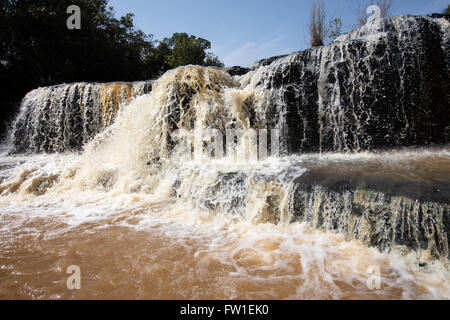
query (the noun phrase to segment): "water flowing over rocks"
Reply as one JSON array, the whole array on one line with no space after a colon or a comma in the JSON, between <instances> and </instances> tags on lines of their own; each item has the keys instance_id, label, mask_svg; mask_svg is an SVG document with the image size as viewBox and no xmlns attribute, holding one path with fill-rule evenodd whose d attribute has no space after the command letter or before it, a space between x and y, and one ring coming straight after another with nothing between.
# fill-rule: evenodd
<instances>
[{"instance_id":1,"label":"water flowing over rocks","mask_svg":"<svg viewBox=\"0 0 450 320\"><path fill-rule=\"evenodd\" d=\"M312 227L344 234L348 240L357 240L386 252L398 247L421 252L433 258L449 259L450 155L446 149L450 135L449 95L449 17L401 16L377 20L340 37L329 45L287 55L262 60L250 68L208 68L189 66L171 70L155 82L96 84L80 83L35 89L25 97L11 135L11 151L17 153L72 152L87 147L78 167L67 171L64 190L80 184L83 190L87 188L125 192L156 192L169 195L170 200L189 202L202 209L257 223L284 223L305 222ZM173 134L178 130L199 131L210 128L218 130L225 138L227 129L280 129L281 157L289 162L273 169L270 163L237 165L226 159L219 163L201 159L201 165L193 167L169 157L178 151ZM58 174L47 174L29 184L27 173L11 181L5 178L0 188L3 196L22 189L39 196L60 183ZM432 147L438 145L443 149L422 158L419 150L412 154L364 156L365 152L405 148ZM323 161L322 154L324 158L343 157L340 161Z\"/></svg>"},{"instance_id":2,"label":"water flowing over rocks","mask_svg":"<svg viewBox=\"0 0 450 320\"><path fill-rule=\"evenodd\" d=\"M12 143L12 152L19 153L62 152L79 150L99 133L113 123L119 109L120 105L129 103L132 98L150 92L152 87L152 81L145 82L100 84L94 83L83 83L65 84L49 87L39 88L28 93L23 100L20 112L13 125L13 129L10 139Z\"/></svg>"},{"instance_id":3,"label":"water flowing over rocks","mask_svg":"<svg viewBox=\"0 0 450 320\"><path fill-rule=\"evenodd\" d=\"M262 90L277 91L280 99L266 102L267 126L279 126L284 132L285 153L325 152L330 151L341 152L386 149L396 147L421 146L448 143L450 134L450 117L448 110L450 93L449 70L449 24L448 17L399 16L377 20L340 37L329 45L287 55L265 59L252 66L252 71L239 67L225 69L232 75L246 77ZM128 101L130 97L147 93L151 90L151 81L132 84L76 84L42 88L32 91L24 98L20 114L14 126L13 141L17 152L56 152L79 149L97 133L113 122L119 104Z\"/></svg>"},{"instance_id":4,"label":"water flowing over rocks","mask_svg":"<svg viewBox=\"0 0 450 320\"><path fill-rule=\"evenodd\" d=\"M358 239L368 246L375 247L382 251L389 251L393 248L402 246L408 250L424 251L429 256L435 258L449 258L450 228L450 183L443 181L437 184L442 190L432 186L428 186L426 182L396 177L387 177L382 174L373 175L349 169L332 173L329 168L321 168L309 171L295 181L295 188L291 195L290 209L292 221L305 221L312 227L344 234L348 240Z\"/></svg>"},{"instance_id":5,"label":"water flowing over rocks","mask_svg":"<svg viewBox=\"0 0 450 320\"><path fill-rule=\"evenodd\" d=\"M259 73L260 85L267 89L277 89L282 91L282 105L277 107L285 117L284 126L288 153L335 151L339 152L386 149L394 147L422 146L434 144L448 144L450 132L450 117L448 110L450 93L449 70L449 17L429 17L401 16L377 20L340 37L329 45L311 49L280 58L262 60L253 67L255 73Z\"/></svg>"},{"instance_id":6,"label":"water flowing over rocks","mask_svg":"<svg viewBox=\"0 0 450 320\"><path fill-rule=\"evenodd\" d=\"M180 179L173 185L174 197L179 200L193 202L195 206L217 214L225 212L238 219L250 220L256 223L286 223L305 222L312 228L344 234L347 240L356 240L385 252L389 252L395 248L406 252L413 250L420 253L425 261L429 259L449 259L450 226L450 161L435 154L421 156L414 154L394 153L392 157L385 155L371 155L367 157L356 156L352 159L331 156L325 157L318 155L292 158L289 163L271 170L227 169L223 168L217 173L211 175L207 167L198 167L179 174Z\"/></svg>"}]
</instances>

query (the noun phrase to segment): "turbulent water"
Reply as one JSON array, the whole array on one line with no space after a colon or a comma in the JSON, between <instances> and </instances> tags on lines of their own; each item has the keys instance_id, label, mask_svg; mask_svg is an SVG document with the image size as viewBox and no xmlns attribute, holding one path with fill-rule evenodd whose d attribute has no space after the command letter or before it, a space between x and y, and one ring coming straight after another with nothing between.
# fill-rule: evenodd
<instances>
[{"instance_id":1,"label":"turbulent water","mask_svg":"<svg viewBox=\"0 0 450 320\"><path fill-rule=\"evenodd\" d=\"M246 128L248 124L243 101L249 97L256 100L267 95L276 97L276 93L253 90L251 84L243 87L223 71L196 67L185 67L169 72L155 83L151 93L133 100L118 116L115 123L91 142L82 154L19 156L4 156L1 165L2 182L0 186L1 226L1 272L0 297L5 298L271 298L335 298L450 298L450 277L448 261L394 247L389 254L364 246L362 240L346 241L345 234L337 235L316 231L303 221L291 223L293 212L288 200L295 190L293 181L316 167L364 168L378 165L392 170L418 167L416 179L439 184L441 177L432 177L423 165L427 160L440 158L447 178L450 159L449 151L399 152L391 156L371 154L271 157L261 161L228 157L211 159L204 155L180 160L180 150L171 142L170 133L176 128L193 129L209 126L221 129L229 127ZM82 272L82 290L69 291L66 286L66 268L71 265L78 265ZM380 289L368 289L372 267L379 268L381 280ZM264 117L256 109L256 121L264 124ZM191 94L190 104L184 100L186 92Z\"/></svg>"},{"instance_id":2,"label":"turbulent water","mask_svg":"<svg viewBox=\"0 0 450 320\"><path fill-rule=\"evenodd\" d=\"M133 97L142 95L151 91L152 81L145 82L100 84L81 83L67 84L33 90L25 97L19 114L14 124L10 137L11 149L15 152L58 152L79 150L85 144L90 141L98 134L113 123L120 105L129 103Z\"/></svg>"},{"instance_id":3,"label":"turbulent water","mask_svg":"<svg viewBox=\"0 0 450 320\"><path fill-rule=\"evenodd\" d=\"M372 77L370 87L357 73L372 64L363 55L374 56L381 31L399 35L386 41L406 41L418 34L401 34L401 26L412 25L420 32L437 32L440 36L426 40L444 50L442 31L449 23L444 19L402 17L397 20L385 20L372 29L350 34L332 45L261 63L246 75L232 76L222 69L188 66L169 71L156 81L130 84L72 84L34 90L26 96L0 163L0 298L64 299L69 298L184 299L450 299L449 231L450 187L450 151L447 146L446 120L438 115L446 101L438 101L432 114L423 114L425 129L410 115L430 107L416 97L407 97L409 90L419 90L424 95L446 89L445 85L422 88L410 86L415 76L427 78L427 71L406 71L411 53L408 48L394 56L378 56L379 63L398 63L404 66L400 78L402 94L368 100L369 88L376 90L379 83ZM78 266L81 271L81 289L68 290L68 266ZM340 74L345 61L353 68L350 86ZM390 112L377 130L373 127L380 121L380 102ZM386 152L376 151L381 140L388 147L410 147ZM420 53L416 59L429 63ZM296 154L292 151L306 151L310 154Z\"/></svg>"},{"instance_id":4,"label":"turbulent water","mask_svg":"<svg viewBox=\"0 0 450 320\"><path fill-rule=\"evenodd\" d=\"M438 260L399 248L394 249L388 254L363 245L361 241L346 241L345 237L312 229L305 223L261 223L269 197L284 193L282 189L269 185L254 185L246 199L247 205L238 212L205 209L197 205L196 197L202 198L202 185L217 178L217 167L207 167L194 163L185 165L193 180L181 199L171 197L173 179L169 176L159 178L160 183L149 193L125 193L122 186L107 192L100 185L94 189L79 185L68 178L81 159L79 155L40 155L42 156L3 158L2 163L4 178L21 176L23 182L15 181L15 191L1 197L0 298L58 299L63 298L189 299L418 299L450 298L450 267L447 260ZM245 171L252 175L283 173L270 161L257 167L243 164L231 164L220 168L221 172ZM378 159L376 155L366 154L358 157L312 156L298 160L319 162L324 161L343 166L350 161L362 165ZM425 154L397 154L388 161L392 167L412 157L421 162L440 156L444 158L448 167L450 152L431 153ZM72 264L81 268L81 290L69 291L66 286L67 269ZM380 269L380 289L369 289L368 283L374 267ZM48 188L53 177L66 177L66 183L55 182L53 188ZM227 203L232 195L224 193L219 195ZM284 206L282 199L276 204L281 212ZM294 175L301 175L303 170L299 167Z\"/></svg>"}]
</instances>

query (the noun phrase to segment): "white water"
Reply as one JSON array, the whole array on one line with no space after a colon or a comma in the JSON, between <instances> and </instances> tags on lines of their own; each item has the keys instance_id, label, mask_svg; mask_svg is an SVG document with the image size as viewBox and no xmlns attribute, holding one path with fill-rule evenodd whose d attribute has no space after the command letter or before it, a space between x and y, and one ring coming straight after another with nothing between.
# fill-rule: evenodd
<instances>
[{"instance_id":1,"label":"white water","mask_svg":"<svg viewBox=\"0 0 450 320\"><path fill-rule=\"evenodd\" d=\"M292 187L292 181L307 170L303 163L337 162L343 165L378 160L392 166L400 160L431 157L450 158L448 151L400 152L387 156L364 153L353 155L318 155L271 158L264 161L238 161L225 157L221 159L198 158L192 161L180 161L168 137L177 129L196 130L214 128L223 132L228 128L266 128L268 119L263 111L273 101L279 99L279 92L272 90L264 91L249 78L232 78L220 70L195 67L187 67L170 71L155 83L151 93L134 100L119 113L116 122L92 141L82 154L67 154L1 157L0 231L2 242L0 297L63 298L131 297L140 298L323 298L327 299L390 298L419 299L450 298L450 271L448 261L428 260L426 266L418 266L421 261L417 254L393 250L390 254L383 254L354 241L347 241L341 236L311 230L304 224L289 224L287 197ZM89 291L69 293L59 282L51 283L50 278L61 276L68 259L88 270ZM369 266L379 266L383 285L378 291L367 288ZM20 258L25 256L41 262L31 268ZM42 271L46 275L37 280L28 275ZM106 291L107 283L117 281L112 292ZM117 280L117 273L133 273ZM146 288L147 282L158 283L156 287ZM114 266L105 269L101 266L112 261ZM54 257L51 263L46 261L43 256ZM21 250L22 246L28 250L26 255Z\"/></svg>"},{"instance_id":2,"label":"white water","mask_svg":"<svg viewBox=\"0 0 450 320\"><path fill-rule=\"evenodd\" d=\"M447 262L429 261L427 267L420 267L416 254L396 252L384 254L353 241L347 242L342 236L311 230L305 224L257 223L252 219L260 207L264 194L256 192L257 200L248 206L243 218L223 212L204 211L182 198L177 201L169 200L163 182L152 194L94 190L74 190L60 186L38 197L29 192L34 178L29 178L15 193L0 197L0 233L11 240L2 243L0 262L4 271L3 280L9 269L14 274L6 277L18 279L18 283L11 288L18 291L12 295L0 283L0 295L4 297L63 298L178 298L201 299L205 298L332 299L450 299L450 270ZM70 167L79 162L81 156L73 155L32 156L2 159L2 164L25 162L5 173L14 176L19 172L33 172L35 181L53 175L61 175L61 168ZM50 279L65 279L64 271L68 263L80 265L86 277L83 281L85 291L71 292ZM38 265L10 264L17 250L12 247L14 239L23 245ZM378 266L381 272L381 288L373 291L367 288L369 266ZM120 274L120 285L114 286L113 292L104 291L106 283L117 281ZM53 256L58 260L48 272L46 260ZM212 172L206 171L196 178L201 182ZM43 272L40 282L28 274ZM145 232L151 239L138 237L135 232ZM113 231L118 227L124 227L130 231ZM98 269L101 264L110 265L115 267ZM274 169L258 169L269 173ZM364 161L368 154L357 160ZM134 257L134 263L126 257Z\"/></svg>"}]
</instances>

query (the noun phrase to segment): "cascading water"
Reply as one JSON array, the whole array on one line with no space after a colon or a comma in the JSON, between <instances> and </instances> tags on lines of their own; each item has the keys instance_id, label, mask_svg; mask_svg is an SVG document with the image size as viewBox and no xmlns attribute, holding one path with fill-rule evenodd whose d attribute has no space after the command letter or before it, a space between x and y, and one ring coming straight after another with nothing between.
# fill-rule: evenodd
<instances>
[{"instance_id":1,"label":"cascading water","mask_svg":"<svg viewBox=\"0 0 450 320\"><path fill-rule=\"evenodd\" d=\"M150 92L153 81L146 82L99 84L78 83L74 84L67 84L33 90L24 98L19 115L13 125L13 129L9 138L12 145L11 152L28 152L32 153L73 151L78 150L99 133L112 124L117 114L120 104L128 104L133 97Z\"/></svg>"},{"instance_id":2,"label":"cascading water","mask_svg":"<svg viewBox=\"0 0 450 320\"><path fill-rule=\"evenodd\" d=\"M38 89L25 97L11 137L15 152L62 152L66 154L11 155L1 158L0 215L1 263L9 280L13 272L23 272L22 281L0 284L0 296L47 297L108 297L173 298L450 298L449 236L450 152L446 147L429 147L431 143L447 144L448 136L446 115L448 84L437 81L449 73L445 67L440 71L448 56L448 21L442 18L400 17L383 20L342 37L331 45L260 63L244 76L232 76L222 69L190 66L173 69L154 82L116 85L77 84ZM43 290L43 282L28 283L29 266L20 260L22 246L36 257L41 250L52 254L40 282L72 263L88 270L89 290L79 293L67 292L55 285ZM383 286L375 290L366 284L368 268L379 267ZM369 150L415 145L425 148L376 153ZM411 38L417 43L416 55L408 48ZM335 151L331 153L292 154L301 151ZM420 50L429 46L435 49L434 56ZM423 67L419 70L410 69L413 60ZM244 140L229 132L244 132ZM67 153L84 147L82 154ZM16 244L7 241L8 236L18 239ZM444 62L430 63L442 55ZM105 268L105 259L115 262ZM445 96L429 99L435 93ZM338 153L344 151L361 151L357 153ZM416 32L405 32L406 26Z\"/></svg>"}]
</instances>

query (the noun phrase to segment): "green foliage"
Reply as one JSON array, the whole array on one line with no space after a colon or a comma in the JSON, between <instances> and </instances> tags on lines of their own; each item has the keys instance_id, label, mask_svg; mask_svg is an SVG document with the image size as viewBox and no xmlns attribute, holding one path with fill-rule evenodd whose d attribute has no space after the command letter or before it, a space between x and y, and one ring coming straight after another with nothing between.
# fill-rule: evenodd
<instances>
[{"instance_id":1,"label":"green foliage","mask_svg":"<svg viewBox=\"0 0 450 320\"><path fill-rule=\"evenodd\" d=\"M152 79L157 77L161 75L166 71L170 69L171 67L168 62L168 58L171 53L171 49L166 42L159 42L159 45L153 50L145 56L144 61L146 76L147 79Z\"/></svg>"},{"instance_id":2,"label":"green foliage","mask_svg":"<svg viewBox=\"0 0 450 320\"><path fill-rule=\"evenodd\" d=\"M0 102L1 122L11 118L22 98L27 92L37 87L65 83L82 81L95 82L130 81L156 78L170 68L187 64L212 65L223 65L215 56L207 52L211 46L209 41L182 33L175 34L169 39L163 39L156 48L152 37L134 27L134 15L130 13L117 19L112 7L108 6L108 0L0 0ZM81 30L69 30L66 25L69 15L66 11L70 5L78 5L81 10Z\"/></svg>"},{"instance_id":3,"label":"green foliage","mask_svg":"<svg viewBox=\"0 0 450 320\"><path fill-rule=\"evenodd\" d=\"M444 12L445 15L450 15L450 5L448 5L448 6Z\"/></svg>"},{"instance_id":4,"label":"green foliage","mask_svg":"<svg viewBox=\"0 0 450 320\"><path fill-rule=\"evenodd\" d=\"M166 38L161 42L157 48L157 51L164 53L167 57L166 66L171 68L175 68L179 66L190 65L215 66L224 66L215 55L206 51L211 48L211 44L208 40L183 33L174 33L171 38Z\"/></svg>"},{"instance_id":5,"label":"green foliage","mask_svg":"<svg viewBox=\"0 0 450 320\"><path fill-rule=\"evenodd\" d=\"M207 53L203 66L209 66L224 67L224 64L217 56L210 52Z\"/></svg>"},{"instance_id":6,"label":"green foliage","mask_svg":"<svg viewBox=\"0 0 450 320\"><path fill-rule=\"evenodd\" d=\"M0 59L2 67L0 71L0 97L2 121L9 120L16 111L22 97L29 91L37 87L78 81L97 81L134 80L142 78L142 69L143 57L153 49L151 38L133 27L133 15L129 14L119 19L114 18L114 12L107 5L107 0L0 0ZM69 30L65 24L69 16L66 11L72 3L81 7L81 30Z\"/></svg>"},{"instance_id":7,"label":"green foliage","mask_svg":"<svg viewBox=\"0 0 450 320\"><path fill-rule=\"evenodd\" d=\"M1 58L11 62L12 71L27 71L25 77L34 85L43 85L71 81L99 81L115 79L129 80L140 76L139 72L142 56L152 50L153 46L150 36L145 35L142 31L136 30L133 25L133 15L129 14L119 19L115 19L112 9L107 7L107 0L62 0L58 1L46 0L17 0L15 1L5 1L7 6L6 13L2 12L2 34L1 41L2 45ZM82 7L82 30L67 30L66 25L67 16L66 9L71 3Z\"/></svg>"},{"instance_id":8,"label":"green foliage","mask_svg":"<svg viewBox=\"0 0 450 320\"><path fill-rule=\"evenodd\" d=\"M343 26L341 18L336 18L330 21L329 30L329 37L331 41L333 41L342 34L342 26Z\"/></svg>"},{"instance_id":9,"label":"green foliage","mask_svg":"<svg viewBox=\"0 0 450 320\"><path fill-rule=\"evenodd\" d=\"M171 49L171 53L168 58L169 65L174 68L180 66L192 64L197 65L202 65L206 56L206 50L210 49L211 45L209 41L201 38L197 38L194 36L190 36L185 33L175 33L172 37L168 39L164 39L163 42L166 41Z\"/></svg>"},{"instance_id":10,"label":"green foliage","mask_svg":"<svg viewBox=\"0 0 450 320\"><path fill-rule=\"evenodd\" d=\"M145 57L145 63L147 78L154 78L159 76L168 70L179 66L190 65L212 66L223 67L224 65L217 56L207 50L211 49L211 44L208 40L183 33L175 33L169 38L165 38L161 41L159 41L157 46Z\"/></svg>"}]
</instances>

